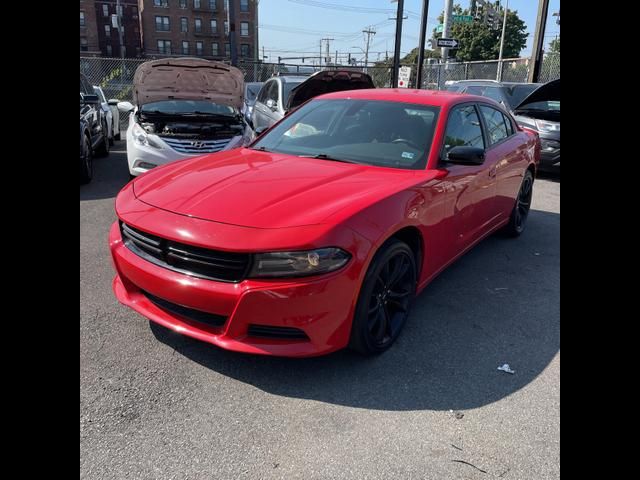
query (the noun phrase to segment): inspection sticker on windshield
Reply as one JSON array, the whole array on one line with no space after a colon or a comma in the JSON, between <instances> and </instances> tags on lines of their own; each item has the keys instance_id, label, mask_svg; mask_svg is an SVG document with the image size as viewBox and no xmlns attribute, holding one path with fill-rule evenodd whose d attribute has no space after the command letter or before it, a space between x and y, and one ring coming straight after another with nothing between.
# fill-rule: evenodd
<instances>
[{"instance_id":1,"label":"inspection sticker on windshield","mask_svg":"<svg viewBox=\"0 0 640 480\"><path fill-rule=\"evenodd\" d=\"M408 152L402 152L402 158L411 159L415 158L414 157L414 153Z\"/></svg>"}]
</instances>

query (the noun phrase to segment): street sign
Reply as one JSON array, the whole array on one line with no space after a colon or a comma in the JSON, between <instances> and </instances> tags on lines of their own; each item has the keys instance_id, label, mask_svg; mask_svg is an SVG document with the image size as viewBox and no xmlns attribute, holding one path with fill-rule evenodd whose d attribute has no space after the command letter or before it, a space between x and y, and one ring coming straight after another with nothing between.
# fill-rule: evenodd
<instances>
[{"instance_id":1,"label":"street sign","mask_svg":"<svg viewBox=\"0 0 640 480\"><path fill-rule=\"evenodd\" d=\"M439 24L436 28L436 33L442 33L443 31L444 24L443 26L443 24Z\"/></svg>"},{"instance_id":2,"label":"street sign","mask_svg":"<svg viewBox=\"0 0 640 480\"><path fill-rule=\"evenodd\" d=\"M408 88L411 72L411 67L406 66L402 66L399 70L398 81L398 87L401 88Z\"/></svg>"},{"instance_id":3,"label":"street sign","mask_svg":"<svg viewBox=\"0 0 640 480\"><path fill-rule=\"evenodd\" d=\"M472 23L473 21L473 16L469 15L453 15L453 22L456 23Z\"/></svg>"},{"instance_id":4,"label":"street sign","mask_svg":"<svg viewBox=\"0 0 640 480\"><path fill-rule=\"evenodd\" d=\"M456 39L438 38L437 41L437 47L439 47L456 48L459 44L458 40Z\"/></svg>"}]
</instances>

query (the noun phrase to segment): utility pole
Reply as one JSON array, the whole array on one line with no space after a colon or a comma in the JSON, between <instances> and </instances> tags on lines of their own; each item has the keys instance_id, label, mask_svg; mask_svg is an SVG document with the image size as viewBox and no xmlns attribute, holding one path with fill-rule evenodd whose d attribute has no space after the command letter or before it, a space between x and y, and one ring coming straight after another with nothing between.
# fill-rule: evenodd
<instances>
[{"instance_id":1,"label":"utility pole","mask_svg":"<svg viewBox=\"0 0 640 480\"><path fill-rule=\"evenodd\" d=\"M529 69L528 82L532 83L536 83L538 79L542 60L542 52L544 44L544 35L547 18L549 0L539 0L536 28L534 36L533 47Z\"/></svg>"},{"instance_id":2,"label":"utility pole","mask_svg":"<svg viewBox=\"0 0 640 480\"><path fill-rule=\"evenodd\" d=\"M231 59L231 65L237 66L237 53L236 49L235 28L235 11L234 0L230 0L227 2L228 8L227 15L227 19L229 26L229 35Z\"/></svg>"},{"instance_id":3,"label":"utility pole","mask_svg":"<svg viewBox=\"0 0 640 480\"><path fill-rule=\"evenodd\" d=\"M366 45L365 52L365 72L367 72L369 47L371 35L375 35L376 31L372 29L371 25L367 28L368 29L361 31L367 35Z\"/></svg>"},{"instance_id":4,"label":"utility pole","mask_svg":"<svg viewBox=\"0 0 640 480\"><path fill-rule=\"evenodd\" d=\"M508 6L509 2L510 1L506 0L506 5L504 9L504 13L500 45L499 54L498 66L496 80L500 81L502 80L503 64L503 52L505 36L507 18Z\"/></svg>"},{"instance_id":5,"label":"utility pole","mask_svg":"<svg viewBox=\"0 0 640 480\"><path fill-rule=\"evenodd\" d=\"M420 34L419 42L418 63L417 67L416 88L421 90L422 86L422 77L424 58L424 52L425 46L428 11L429 4L429 0L423 0L422 15Z\"/></svg>"},{"instance_id":6,"label":"utility pole","mask_svg":"<svg viewBox=\"0 0 640 480\"><path fill-rule=\"evenodd\" d=\"M400 62L401 41L404 0L397 0L398 2L396 21L395 43L394 48L394 57L392 77L392 87L397 89L398 85L398 78Z\"/></svg>"},{"instance_id":7,"label":"utility pole","mask_svg":"<svg viewBox=\"0 0 640 480\"><path fill-rule=\"evenodd\" d=\"M253 81L257 81L257 68L258 64L259 50L258 35L259 31L258 27L259 23L258 18L259 4L259 0L254 0L256 7L255 13L254 32L254 44L255 42L254 53L255 58L254 60L253 77Z\"/></svg>"},{"instance_id":8,"label":"utility pole","mask_svg":"<svg viewBox=\"0 0 640 480\"><path fill-rule=\"evenodd\" d=\"M443 23L443 27L442 38L450 38L450 30L449 30L452 17L453 0L445 0L444 18ZM442 47L442 61L446 64L448 61L448 47Z\"/></svg>"},{"instance_id":9,"label":"utility pole","mask_svg":"<svg viewBox=\"0 0 640 480\"><path fill-rule=\"evenodd\" d=\"M330 41L335 40L332 38L324 38L320 40L320 67L322 64L322 42L325 41L327 42L326 47L326 52L325 63L330 63Z\"/></svg>"}]
</instances>

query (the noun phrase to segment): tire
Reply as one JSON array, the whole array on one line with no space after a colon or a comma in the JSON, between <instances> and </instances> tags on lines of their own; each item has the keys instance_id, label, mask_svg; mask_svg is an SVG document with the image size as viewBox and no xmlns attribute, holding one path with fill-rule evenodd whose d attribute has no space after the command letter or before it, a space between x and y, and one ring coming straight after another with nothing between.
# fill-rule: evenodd
<instances>
[{"instance_id":1,"label":"tire","mask_svg":"<svg viewBox=\"0 0 640 480\"><path fill-rule=\"evenodd\" d=\"M379 354L387 350L398 337L407 318L416 293L417 273L415 255L406 243L394 239L383 246L376 254L366 274L356 305L349 344L349 348L365 355Z\"/></svg>"},{"instance_id":2,"label":"tire","mask_svg":"<svg viewBox=\"0 0 640 480\"><path fill-rule=\"evenodd\" d=\"M92 179L93 175L93 154L90 140L86 134L84 137L84 156L80 158L80 183L85 184L89 183Z\"/></svg>"},{"instance_id":3,"label":"tire","mask_svg":"<svg viewBox=\"0 0 640 480\"><path fill-rule=\"evenodd\" d=\"M103 157L108 156L110 143L107 137L108 131L106 124L105 125L103 121L102 128L103 132L103 140L100 145L96 151L96 156Z\"/></svg>"},{"instance_id":4,"label":"tire","mask_svg":"<svg viewBox=\"0 0 640 480\"><path fill-rule=\"evenodd\" d=\"M534 180L533 175L529 169L525 173L515 204L510 216L509 223L504 227L503 232L506 235L512 237L518 237L524 232L530 208L533 190L533 186Z\"/></svg>"}]
</instances>

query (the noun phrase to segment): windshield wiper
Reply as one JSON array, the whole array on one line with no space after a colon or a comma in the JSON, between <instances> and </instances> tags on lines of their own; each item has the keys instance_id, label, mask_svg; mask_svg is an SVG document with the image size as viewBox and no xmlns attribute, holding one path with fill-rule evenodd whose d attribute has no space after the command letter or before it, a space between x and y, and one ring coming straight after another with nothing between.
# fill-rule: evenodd
<instances>
[{"instance_id":1,"label":"windshield wiper","mask_svg":"<svg viewBox=\"0 0 640 480\"><path fill-rule=\"evenodd\" d=\"M320 159L339 162L356 164L360 164L360 162L356 162L356 161L344 159L340 159L333 157L330 156L324 153L318 153L320 154L308 155L298 155L299 157L306 158Z\"/></svg>"},{"instance_id":2,"label":"windshield wiper","mask_svg":"<svg viewBox=\"0 0 640 480\"><path fill-rule=\"evenodd\" d=\"M253 150L254 150L266 152L271 152L271 150L267 150L264 146L260 146L258 147L246 147Z\"/></svg>"}]
</instances>

